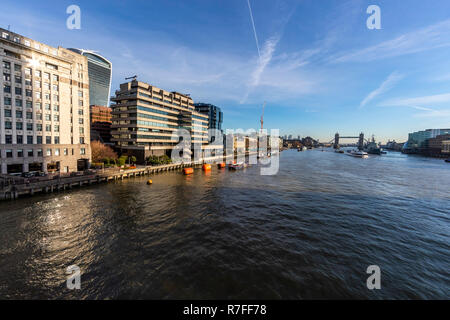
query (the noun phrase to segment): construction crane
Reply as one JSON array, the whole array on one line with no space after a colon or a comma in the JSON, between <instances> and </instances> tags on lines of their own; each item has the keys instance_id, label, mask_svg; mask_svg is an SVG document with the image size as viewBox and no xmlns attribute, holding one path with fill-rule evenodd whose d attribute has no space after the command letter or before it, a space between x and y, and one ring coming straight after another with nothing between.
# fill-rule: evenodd
<instances>
[{"instance_id":1,"label":"construction crane","mask_svg":"<svg viewBox=\"0 0 450 320\"><path fill-rule=\"evenodd\" d=\"M125 80L130 80L131 79L136 80L137 76L138 75L136 75L129 77L125 78Z\"/></svg>"},{"instance_id":2,"label":"construction crane","mask_svg":"<svg viewBox=\"0 0 450 320\"><path fill-rule=\"evenodd\" d=\"M261 124L261 133L263 130L263 123L264 111L266 104L266 100L263 105L261 118L260 122Z\"/></svg>"}]
</instances>

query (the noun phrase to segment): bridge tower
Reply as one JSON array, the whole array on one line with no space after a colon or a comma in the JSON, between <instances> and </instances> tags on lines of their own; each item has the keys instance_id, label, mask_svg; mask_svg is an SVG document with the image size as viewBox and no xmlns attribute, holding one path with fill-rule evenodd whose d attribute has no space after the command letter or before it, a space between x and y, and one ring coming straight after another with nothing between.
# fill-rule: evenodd
<instances>
[{"instance_id":1,"label":"bridge tower","mask_svg":"<svg viewBox=\"0 0 450 320\"><path fill-rule=\"evenodd\" d=\"M334 145L334 149L338 149L339 147L339 133L337 133L335 134Z\"/></svg>"},{"instance_id":2,"label":"bridge tower","mask_svg":"<svg viewBox=\"0 0 450 320\"><path fill-rule=\"evenodd\" d=\"M364 148L364 133L360 133L359 138L358 145L358 149L361 150Z\"/></svg>"}]
</instances>

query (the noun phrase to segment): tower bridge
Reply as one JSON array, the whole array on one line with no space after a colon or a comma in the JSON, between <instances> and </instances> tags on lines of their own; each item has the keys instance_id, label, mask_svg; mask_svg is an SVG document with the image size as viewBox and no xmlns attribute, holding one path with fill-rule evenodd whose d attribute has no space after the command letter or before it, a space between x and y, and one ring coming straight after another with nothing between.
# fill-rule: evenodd
<instances>
[{"instance_id":1,"label":"tower bridge","mask_svg":"<svg viewBox=\"0 0 450 320\"><path fill-rule=\"evenodd\" d=\"M367 141L364 137L364 133L360 133L359 136L340 136L340 134L338 133L336 133L334 139L329 142L330 143L332 143L335 149L338 149L339 148L339 144L341 139L358 139L358 149L361 150L364 148L364 142Z\"/></svg>"}]
</instances>

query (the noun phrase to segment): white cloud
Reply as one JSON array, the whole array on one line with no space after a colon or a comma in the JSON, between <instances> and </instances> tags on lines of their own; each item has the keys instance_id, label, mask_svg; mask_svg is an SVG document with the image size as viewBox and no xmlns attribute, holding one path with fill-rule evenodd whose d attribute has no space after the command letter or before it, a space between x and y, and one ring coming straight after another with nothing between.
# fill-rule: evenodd
<instances>
[{"instance_id":1,"label":"white cloud","mask_svg":"<svg viewBox=\"0 0 450 320\"><path fill-rule=\"evenodd\" d=\"M407 107L422 111L413 115L414 117L425 118L441 118L441 120L450 118L450 93L446 93L444 94L434 95L411 98L399 98L387 100L379 104L379 106L384 107Z\"/></svg>"},{"instance_id":2,"label":"white cloud","mask_svg":"<svg viewBox=\"0 0 450 320\"><path fill-rule=\"evenodd\" d=\"M392 73L391 73L385 81L376 89L370 93L365 98L360 104L360 108L364 107L365 105L380 95L381 95L391 89L397 82L403 78L403 76L397 72L396 71Z\"/></svg>"},{"instance_id":3,"label":"white cloud","mask_svg":"<svg viewBox=\"0 0 450 320\"><path fill-rule=\"evenodd\" d=\"M351 61L364 62L388 58L425 51L438 48L446 47L450 46L450 19L409 33L407 33L395 38L364 49L335 56L331 58L330 62L347 62Z\"/></svg>"}]
</instances>

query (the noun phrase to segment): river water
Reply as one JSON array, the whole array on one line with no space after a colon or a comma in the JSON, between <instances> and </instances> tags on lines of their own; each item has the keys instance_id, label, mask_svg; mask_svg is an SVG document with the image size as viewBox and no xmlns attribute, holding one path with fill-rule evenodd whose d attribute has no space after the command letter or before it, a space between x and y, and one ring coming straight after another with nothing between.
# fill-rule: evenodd
<instances>
[{"instance_id":1,"label":"river water","mask_svg":"<svg viewBox=\"0 0 450 320\"><path fill-rule=\"evenodd\" d=\"M280 153L280 171L274 176L260 176L260 166L253 166L237 172L214 168L209 174L198 169L189 177L176 171L152 176L153 185L146 185L147 177L138 178L0 203L0 298L87 299L123 298L152 299L297 299L326 298L393 299L450 298L450 164L440 160L396 153L359 159L329 151L312 150L303 152L291 150ZM81 270L81 290L66 289L66 267L77 264ZM378 265L381 270L381 290L369 290L366 286L368 265Z\"/></svg>"}]
</instances>

